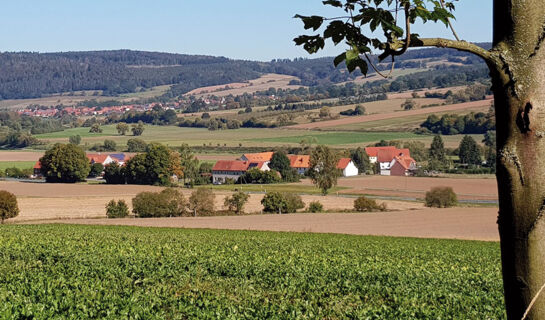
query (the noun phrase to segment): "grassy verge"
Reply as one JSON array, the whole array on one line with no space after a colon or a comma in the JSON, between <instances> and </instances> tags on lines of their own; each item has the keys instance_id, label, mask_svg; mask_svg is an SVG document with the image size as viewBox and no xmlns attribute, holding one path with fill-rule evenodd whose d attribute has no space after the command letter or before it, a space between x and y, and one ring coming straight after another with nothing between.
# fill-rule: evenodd
<instances>
[{"instance_id":1,"label":"grassy verge","mask_svg":"<svg viewBox=\"0 0 545 320\"><path fill-rule=\"evenodd\" d=\"M281 192L303 194L321 194L321 190L313 186L289 184L266 184L262 185L256 184L234 184L232 185L215 185L197 186L204 188L210 188L214 190L223 191L231 191L240 190L248 192ZM330 190L329 194L334 194L341 190L350 189L346 187L335 187Z\"/></svg>"},{"instance_id":2,"label":"grassy verge","mask_svg":"<svg viewBox=\"0 0 545 320\"><path fill-rule=\"evenodd\" d=\"M336 319L504 319L499 244L486 242L293 233L117 227L49 225L33 226L4 225L0 227L0 298L0 315L5 319L22 318L28 315L39 319L62 318L80 318L203 319L208 318L235 319L293 319L297 318Z\"/></svg>"}]
</instances>

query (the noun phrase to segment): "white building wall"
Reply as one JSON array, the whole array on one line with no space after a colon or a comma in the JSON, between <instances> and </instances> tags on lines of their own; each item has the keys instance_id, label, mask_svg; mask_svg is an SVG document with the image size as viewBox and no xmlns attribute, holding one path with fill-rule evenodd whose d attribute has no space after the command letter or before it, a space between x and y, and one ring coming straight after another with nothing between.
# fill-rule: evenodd
<instances>
[{"instance_id":1,"label":"white building wall","mask_svg":"<svg viewBox=\"0 0 545 320\"><path fill-rule=\"evenodd\" d=\"M344 177L357 176L359 172L358 173L358 169L353 162L354 161L350 161L346 168L343 171L343 175Z\"/></svg>"},{"instance_id":2,"label":"white building wall","mask_svg":"<svg viewBox=\"0 0 545 320\"><path fill-rule=\"evenodd\" d=\"M231 179L235 181L236 182L242 174L243 173L233 172L227 172L222 171L218 172L213 172L212 177L213 175L213 183L225 183L226 179Z\"/></svg>"}]
</instances>

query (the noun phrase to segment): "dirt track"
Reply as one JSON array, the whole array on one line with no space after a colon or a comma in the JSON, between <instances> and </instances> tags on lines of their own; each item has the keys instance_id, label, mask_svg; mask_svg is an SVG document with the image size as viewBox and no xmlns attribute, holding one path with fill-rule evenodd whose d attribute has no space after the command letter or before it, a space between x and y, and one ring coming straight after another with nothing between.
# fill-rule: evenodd
<instances>
[{"instance_id":1,"label":"dirt track","mask_svg":"<svg viewBox=\"0 0 545 320\"><path fill-rule=\"evenodd\" d=\"M429 209L380 213L345 213L311 214L266 215L189 218L161 218L139 219L134 218L120 219L82 219L50 221L46 223L86 224L105 225L121 225L155 227L202 228L241 230L285 231L300 232L335 233L361 235L377 235L411 237L460 239L494 241L499 240L496 222L497 216L497 208L452 208L450 209Z\"/></svg>"},{"instance_id":2,"label":"dirt track","mask_svg":"<svg viewBox=\"0 0 545 320\"><path fill-rule=\"evenodd\" d=\"M395 118L406 117L415 115L430 114L440 112L446 112L469 109L481 108L490 105L491 99L471 102L445 106L420 109L399 112L395 112L379 114L374 114L362 116L345 117L340 119L308 123L295 125L286 127L292 129L310 129L330 127L338 126L356 123L360 123Z\"/></svg>"}]
</instances>

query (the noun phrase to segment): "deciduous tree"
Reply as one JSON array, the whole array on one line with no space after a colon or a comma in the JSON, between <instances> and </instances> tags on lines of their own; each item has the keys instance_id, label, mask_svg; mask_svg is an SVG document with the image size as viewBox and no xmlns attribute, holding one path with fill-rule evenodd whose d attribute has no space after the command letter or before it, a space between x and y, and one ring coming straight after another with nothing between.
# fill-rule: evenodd
<instances>
[{"instance_id":1,"label":"deciduous tree","mask_svg":"<svg viewBox=\"0 0 545 320\"><path fill-rule=\"evenodd\" d=\"M41 172L46 179L47 182L52 182L73 183L85 180L90 171L90 163L83 149L74 144L55 144L52 148L46 151L44 155L40 158Z\"/></svg>"},{"instance_id":2,"label":"deciduous tree","mask_svg":"<svg viewBox=\"0 0 545 320\"><path fill-rule=\"evenodd\" d=\"M340 174L337 165L339 160L339 156L335 151L328 147L323 145L318 145L312 152L310 158L310 163L309 174L312 179L312 182L322 190L322 194L325 195L329 192L329 190L337 184L337 179Z\"/></svg>"},{"instance_id":3,"label":"deciduous tree","mask_svg":"<svg viewBox=\"0 0 545 320\"><path fill-rule=\"evenodd\" d=\"M301 45L310 53L314 53L325 47L325 40L330 39L336 44L347 44L347 49L333 60L336 65L344 61L349 71L359 69L366 75L369 64L372 68L371 47L380 52L378 59L392 61L412 47L433 47L450 48L471 53L483 59L490 70L496 115L497 145L497 175L500 207L498 222L501 242L502 262L507 314L509 319L521 319L533 298L540 293L545 280L545 205L545 142L545 74L542 70L545 59L544 30L545 2L541 0L493 0L493 39L492 48L488 50L460 39L452 27L454 5L452 0L325 0L324 4L338 8L343 14L331 19L318 16L295 16L302 19L306 29L318 30L327 21L327 25L320 34L298 36L295 40L296 44ZM418 20L422 22L440 22L452 29L454 39L436 38L424 38L411 32L411 26ZM528 319L545 319L545 293L536 300L528 315Z\"/></svg>"}]
</instances>

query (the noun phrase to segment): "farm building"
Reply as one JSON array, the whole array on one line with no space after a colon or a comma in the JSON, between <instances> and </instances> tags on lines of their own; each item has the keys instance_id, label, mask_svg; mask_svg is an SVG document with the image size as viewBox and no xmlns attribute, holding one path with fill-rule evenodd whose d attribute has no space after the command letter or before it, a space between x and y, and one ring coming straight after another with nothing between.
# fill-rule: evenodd
<instances>
[{"instance_id":1,"label":"farm building","mask_svg":"<svg viewBox=\"0 0 545 320\"><path fill-rule=\"evenodd\" d=\"M290 161L290 167L295 169L299 175L304 175L309 168L310 166L310 156L308 155L288 155L288 157Z\"/></svg>"},{"instance_id":2,"label":"farm building","mask_svg":"<svg viewBox=\"0 0 545 320\"><path fill-rule=\"evenodd\" d=\"M357 176L359 172L353 161L349 158L341 158L338 163L337 166L338 169L342 170L342 176L344 177Z\"/></svg>"},{"instance_id":3,"label":"farm building","mask_svg":"<svg viewBox=\"0 0 545 320\"><path fill-rule=\"evenodd\" d=\"M87 158L88 158L91 165L97 163L99 163L105 166L106 165L116 161L117 160L115 160L107 154L86 154Z\"/></svg>"},{"instance_id":4,"label":"farm building","mask_svg":"<svg viewBox=\"0 0 545 320\"><path fill-rule=\"evenodd\" d=\"M256 168L262 171L269 171L270 169L265 161L258 161L254 162L238 160L218 160L212 169L212 176L214 184L221 184L225 183L230 180L235 182L247 171L252 168Z\"/></svg>"},{"instance_id":5,"label":"farm building","mask_svg":"<svg viewBox=\"0 0 545 320\"><path fill-rule=\"evenodd\" d=\"M406 176L411 175L413 171L417 169L416 162L411 156L401 155L394 157L390 166L390 175L395 176Z\"/></svg>"},{"instance_id":6,"label":"farm building","mask_svg":"<svg viewBox=\"0 0 545 320\"><path fill-rule=\"evenodd\" d=\"M410 153L409 149L403 148L399 149L394 146L388 146L384 147L370 147L364 148L367 154L371 163L378 163L380 175L391 175L390 171L395 157L401 156L405 156L410 158Z\"/></svg>"},{"instance_id":7,"label":"farm building","mask_svg":"<svg viewBox=\"0 0 545 320\"><path fill-rule=\"evenodd\" d=\"M42 177L41 169L41 165L40 161L37 161L34 166L33 169L33 174L32 178L37 178Z\"/></svg>"},{"instance_id":8,"label":"farm building","mask_svg":"<svg viewBox=\"0 0 545 320\"><path fill-rule=\"evenodd\" d=\"M243 154L241 158L240 159L241 161L254 162L265 162L268 164L271 160L274 153L275 152L264 152L260 153L253 153Z\"/></svg>"}]
</instances>

